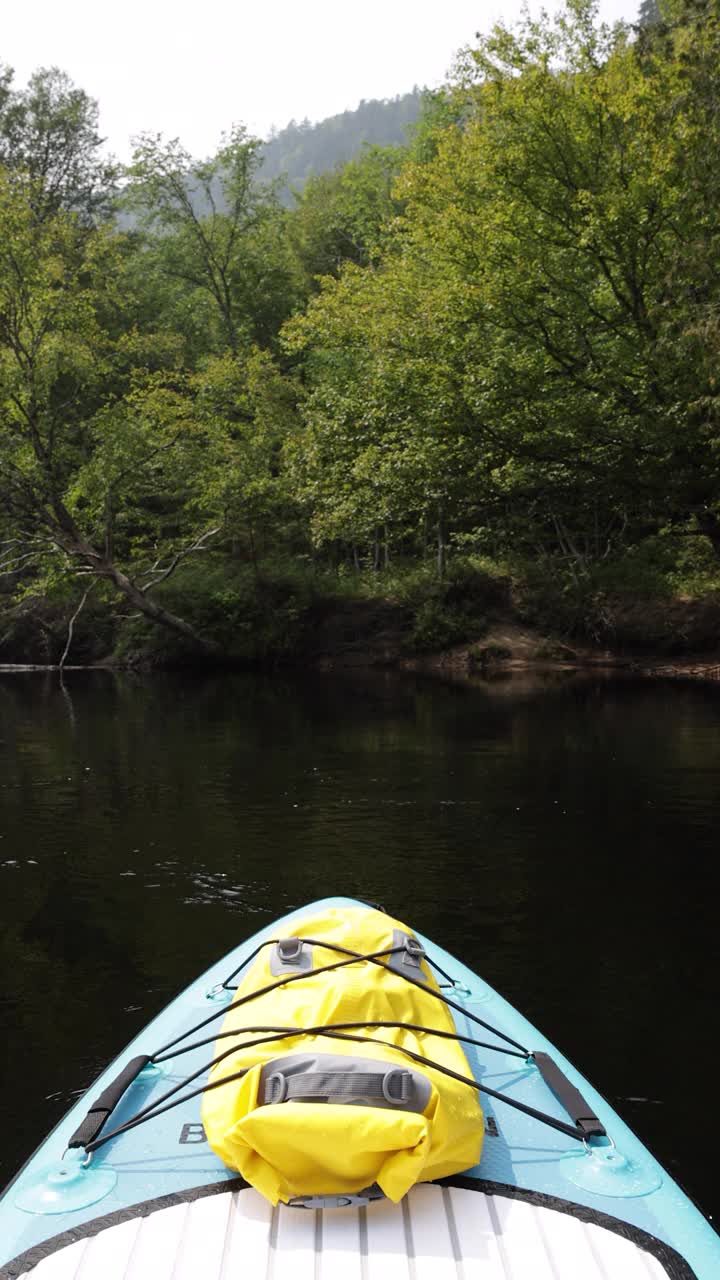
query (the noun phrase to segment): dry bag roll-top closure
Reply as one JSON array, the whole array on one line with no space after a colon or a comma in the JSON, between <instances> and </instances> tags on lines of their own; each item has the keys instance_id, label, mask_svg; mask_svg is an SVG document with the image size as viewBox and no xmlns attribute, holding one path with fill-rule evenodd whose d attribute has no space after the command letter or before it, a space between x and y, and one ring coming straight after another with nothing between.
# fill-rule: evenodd
<instances>
[{"instance_id":1,"label":"dry bag roll-top closure","mask_svg":"<svg viewBox=\"0 0 720 1280\"><path fill-rule=\"evenodd\" d=\"M274 1204L283 1201L326 1207L384 1195L397 1202L414 1184L464 1170L479 1162L483 1133L482 1111L476 1093L435 1068L414 1062L412 1054L466 1077L472 1074L459 1042L430 1032L456 1033L450 1010L431 993L440 991L419 945L403 924L372 908L329 908L321 915L297 919L293 934L262 950L238 987L218 1041L218 1057L237 1039L237 1050L214 1066L209 1083L245 1073L203 1095L203 1120L208 1139L217 1154ZM344 963L348 952L379 958Z\"/></svg>"}]
</instances>

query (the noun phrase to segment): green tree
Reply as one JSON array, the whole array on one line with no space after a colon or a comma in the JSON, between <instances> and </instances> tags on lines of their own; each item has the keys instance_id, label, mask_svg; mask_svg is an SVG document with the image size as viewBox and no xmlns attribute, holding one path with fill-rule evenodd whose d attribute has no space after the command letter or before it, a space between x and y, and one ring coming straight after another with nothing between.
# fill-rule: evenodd
<instances>
[{"instance_id":1,"label":"green tree","mask_svg":"<svg viewBox=\"0 0 720 1280\"><path fill-rule=\"evenodd\" d=\"M146 245L145 265L175 286L178 305L192 308L195 299L206 299L205 315L212 323L210 345L217 353L225 348L235 353L254 342L270 343L297 300L300 281L293 256L283 236L284 214L272 189L258 182L259 143L238 126L210 160L197 163L177 141L166 143L160 137L144 136L137 145L124 201L141 217L146 228L158 232Z\"/></svg>"},{"instance_id":2,"label":"green tree","mask_svg":"<svg viewBox=\"0 0 720 1280\"><path fill-rule=\"evenodd\" d=\"M662 21L662 16L658 0L641 0L638 12L637 24L641 27L649 27L657 24Z\"/></svg>"},{"instance_id":3,"label":"green tree","mask_svg":"<svg viewBox=\"0 0 720 1280\"><path fill-rule=\"evenodd\" d=\"M202 500L210 516L220 513L225 541L231 553L245 547L257 576L265 553L280 548L289 535L299 536L297 505L291 493L281 461L282 449L296 428L296 389L267 351L254 347L245 357L228 353L202 361L192 380L196 417L214 443L218 461L207 481Z\"/></svg>"},{"instance_id":4,"label":"green tree","mask_svg":"<svg viewBox=\"0 0 720 1280\"><path fill-rule=\"evenodd\" d=\"M384 455L398 513L414 506L398 488L402 450L442 486L442 506L462 535L485 531L523 549L554 548L578 570L624 541L662 528L715 538L719 495L713 366L717 352L717 262L712 139L717 129L717 28L714 3L674 24L670 40L654 49L635 47L626 28L597 26L593 6L576 2L557 22L527 20L516 32L500 27L460 59L452 88L458 106L435 132L429 159L422 153L405 166L394 193L407 207L381 262L359 274L348 268L288 331L288 342L304 356L308 458L314 459L315 528L388 516L378 497ZM365 467L367 489L356 483Z\"/></svg>"},{"instance_id":5,"label":"green tree","mask_svg":"<svg viewBox=\"0 0 720 1280\"><path fill-rule=\"evenodd\" d=\"M515 539L521 517L530 540L554 536L565 554L578 561L606 554L609 542L696 515L708 533L718 499L713 426L698 407L707 386L712 347L703 353L699 322L709 325L716 288L712 258L712 182L707 141L717 127L710 106L718 86L710 14L678 25L671 47L649 57L633 45L623 27L597 27L592 6L577 3L557 23L527 21L516 33L501 28L465 55L458 68L457 91L467 111L463 128L445 132L432 163L407 170L408 232L415 253L434 254L437 268L465 285L465 394L473 438L493 437L504 460L493 475Z\"/></svg>"},{"instance_id":6,"label":"green tree","mask_svg":"<svg viewBox=\"0 0 720 1280\"><path fill-rule=\"evenodd\" d=\"M99 320L117 271L117 241L108 230L82 234L75 219L63 212L36 221L34 191L0 178L0 492L13 532L2 549L4 572L32 563L46 583L61 576L78 576L86 585L98 580L126 598L137 611L207 649L212 645L154 599L152 593L189 555L204 549L217 528L209 524L197 496L207 488L214 457L212 442L197 422L187 380L181 372L150 373L139 367L117 378L118 347Z\"/></svg>"},{"instance_id":7,"label":"green tree","mask_svg":"<svg viewBox=\"0 0 720 1280\"><path fill-rule=\"evenodd\" d=\"M480 499L482 460L468 449L462 378L455 356L446 277L431 271L422 260L406 255L391 255L377 270L346 266L337 281L327 279L319 296L283 332L289 351L304 358L305 391L302 406L305 428L287 447L288 465L311 516L311 526L318 544L339 540L347 544L406 542L423 547L432 528L441 575L450 531L460 508Z\"/></svg>"},{"instance_id":8,"label":"green tree","mask_svg":"<svg viewBox=\"0 0 720 1280\"><path fill-rule=\"evenodd\" d=\"M75 212L84 222L91 222L107 210L118 170L113 162L102 155L103 140L98 133L98 104L56 67L41 69L32 74L26 90L13 90L11 70L0 67L0 165L13 172L20 172L30 180L35 217L50 217L61 209Z\"/></svg>"},{"instance_id":9,"label":"green tree","mask_svg":"<svg viewBox=\"0 0 720 1280\"><path fill-rule=\"evenodd\" d=\"M373 147L365 150L362 155L334 172L311 178L288 221L289 234L311 286L320 277L337 273L345 261L365 266L389 244L394 220L402 210L402 204L393 196L393 185L405 155L403 148Z\"/></svg>"}]
</instances>

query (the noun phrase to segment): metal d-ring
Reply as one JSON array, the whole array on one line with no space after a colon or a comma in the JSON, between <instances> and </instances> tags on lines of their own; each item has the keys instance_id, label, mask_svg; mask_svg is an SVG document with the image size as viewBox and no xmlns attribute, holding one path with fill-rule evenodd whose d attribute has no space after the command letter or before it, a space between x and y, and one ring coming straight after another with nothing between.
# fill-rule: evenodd
<instances>
[{"instance_id":1,"label":"metal d-ring","mask_svg":"<svg viewBox=\"0 0 720 1280\"><path fill-rule=\"evenodd\" d=\"M606 1134L607 1139L607 1143L603 1142L602 1145L595 1148L591 1147L587 1137L583 1137L583 1146L588 1154L592 1155L599 1150L607 1150L609 1146L609 1150L617 1150L616 1145L611 1136Z\"/></svg>"},{"instance_id":2,"label":"metal d-ring","mask_svg":"<svg viewBox=\"0 0 720 1280\"><path fill-rule=\"evenodd\" d=\"M87 1168L90 1164L94 1153L85 1151L85 1158L80 1163L80 1167ZM70 1147L66 1147L61 1156L61 1162L64 1161L65 1157L71 1149ZM72 1148L72 1150L76 1150L76 1148Z\"/></svg>"}]
</instances>

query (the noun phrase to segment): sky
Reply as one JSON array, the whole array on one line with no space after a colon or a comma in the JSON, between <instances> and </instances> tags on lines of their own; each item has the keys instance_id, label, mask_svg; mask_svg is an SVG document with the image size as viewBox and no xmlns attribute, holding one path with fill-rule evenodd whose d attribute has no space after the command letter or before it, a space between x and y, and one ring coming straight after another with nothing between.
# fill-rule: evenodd
<instances>
[{"instance_id":1,"label":"sky","mask_svg":"<svg viewBox=\"0 0 720 1280\"><path fill-rule=\"evenodd\" d=\"M281 128L292 119L316 121L357 105L361 99L392 97L417 85L434 86L442 83L457 50L499 18L512 19L520 14L522 0L375 0L223 0L124 0L110 4L95 0L35 0L23 5L0 0L0 62L15 68L15 86L22 86L36 67L57 65L100 103L100 127L110 150L121 160L129 160L132 136L146 131L179 138L196 157L211 155L224 131L241 122L256 136L266 137L273 126ZM602 18L635 20L637 5L633 0L599 0Z\"/></svg>"}]
</instances>

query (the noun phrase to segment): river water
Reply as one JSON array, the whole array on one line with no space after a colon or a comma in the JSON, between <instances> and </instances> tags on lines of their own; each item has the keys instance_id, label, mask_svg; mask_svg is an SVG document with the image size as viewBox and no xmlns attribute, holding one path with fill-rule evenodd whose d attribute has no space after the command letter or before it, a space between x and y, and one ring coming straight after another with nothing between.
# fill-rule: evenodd
<instances>
[{"instance_id":1,"label":"river water","mask_svg":"<svg viewBox=\"0 0 720 1280\"><path fill-rule=\"evenodd\" d=\"M340 893L376 901L462 958L544 1030L608 1098L708 1213L718 1209L715 1098L718 971L716 865L720 848L720 687L566 677L540 683L527 677L471 686L386 674L202 677L73 672L0 675L0 1017L2 1025L0 1183L4 1182L107 1061L183 986L224 952L280 914L317 897Z\"/></svg>"}]
</instances>

